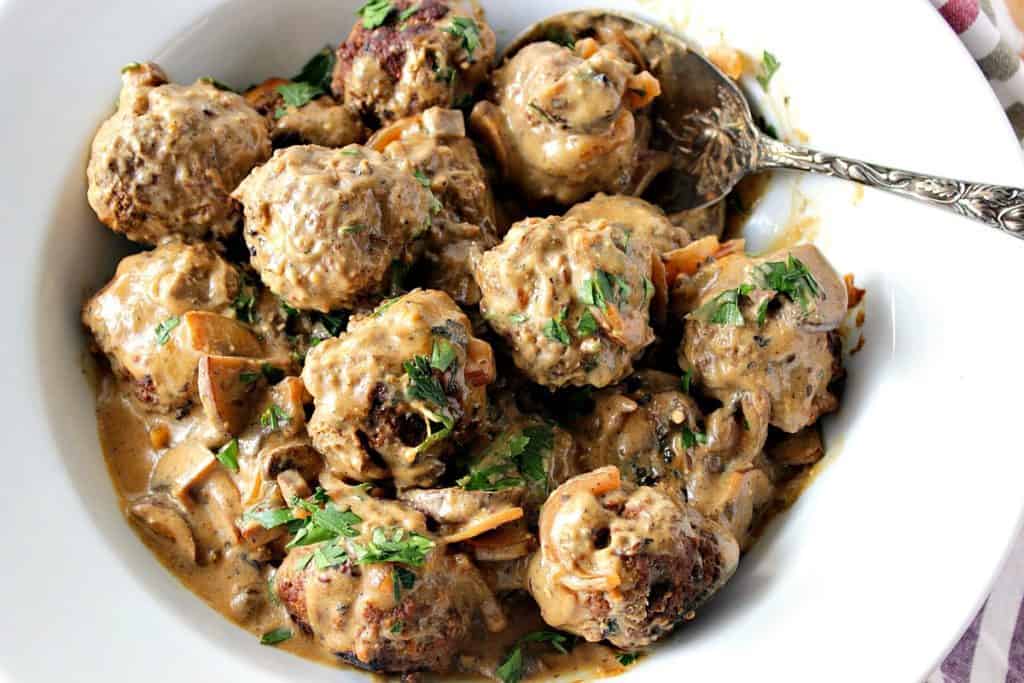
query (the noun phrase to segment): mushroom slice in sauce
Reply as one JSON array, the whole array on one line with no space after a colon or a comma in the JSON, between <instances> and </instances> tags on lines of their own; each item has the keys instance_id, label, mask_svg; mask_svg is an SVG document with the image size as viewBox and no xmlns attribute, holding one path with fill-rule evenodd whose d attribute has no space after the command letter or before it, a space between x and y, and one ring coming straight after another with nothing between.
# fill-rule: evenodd
<instances>
[{"instance_id":1,"label":"mushroom slice in sauce","mask_svg":"<svg viewBox=\"0 0 1024 683\"><path fill-rule=\"evenodd\" d=\"M158 537L171 540L176 554L192 563L196 562L196 545L191 528L181 513L165 502L159 502L153 498L146 498L130 505L129 511L133 518Z\"/></svg>"},{"instance_id":2,"label":"mushroom slice in sauce","mask_svg":"<svg viewBox=\"0 0 1024 683\"><path fill-rule=\"evenodd\" d=\"M291 369L290 363L276 361L258 361L248 358L207 355L200 360L197 379L199 397L206 416L214 426L233 436L240 434L251 421L255 410L258 391L264 383L268 372L279 372L283 374Z\"/></svg>"},{"instance_id":3,"label":"mushroom slice in sauce","mask_svg":"<svg viewBox=\"0 0 1024 683\"><path fill-rule=\"evenodd\" d=\"M150 479L150 488L155 491L165 490L188 509L194 505L188 491L215 468L217 461L212 452L204 446L192 441L185 441L167 451L156 464Z\"/></svg>"}]
</instances>

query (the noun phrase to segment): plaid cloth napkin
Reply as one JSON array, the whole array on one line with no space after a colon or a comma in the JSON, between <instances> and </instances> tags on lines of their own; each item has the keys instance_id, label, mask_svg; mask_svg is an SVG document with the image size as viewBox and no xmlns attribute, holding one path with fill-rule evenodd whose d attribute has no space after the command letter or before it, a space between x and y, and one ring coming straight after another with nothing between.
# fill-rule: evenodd
<instances>
[{"instance_id":1,"label":"plaid cloth napkin","mask_svg":"<svg viewBox=\"0 0 1024 683\"><path fill-rule=\"evenodd\" d=\"M1024 683L1024 538L1019 538L1008 561L988 598L964 634L939 667L927 678L927 683ZM1024 70L1021 57L1024 53L1024 0L930 0L934 6L961 39L990 83L1014 129L1019 141L1024 140Z\"/></svg>"}]
</instances>

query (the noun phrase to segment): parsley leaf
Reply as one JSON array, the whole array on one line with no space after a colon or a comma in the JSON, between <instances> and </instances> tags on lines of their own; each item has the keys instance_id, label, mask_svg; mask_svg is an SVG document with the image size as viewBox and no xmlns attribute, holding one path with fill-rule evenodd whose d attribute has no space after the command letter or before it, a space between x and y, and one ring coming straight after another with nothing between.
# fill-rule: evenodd
<instances>
[{"instance_id":1,"label":"parsley leaf","mask_svg":"<svg viewBox=\"0 0 1024 683\"><path fill-rule=\"evenodd\" d=\"M335 51L329 47L325 47L319 51L305 64L300 72L290 80L297 82L306 83L320 88L326 92L330 90L336 59Z\"/></svg>"},{"instance_id":2,"label":"parsley leaf","mask_svg":"<svg viewBox=\"0 0 1024 683\"><path fill-rule=\"evenodd\" d=\"M455 348L447 339L441 338L437 338L434 340L430 362L431 367L443 372L449 369L456 360L456 353Z\"/></svg>"},{"instance_id":3,"label":"parsley leaf","mask_svg":"<svg viewBox=\"0 0 1024 683\"><path fill-rule=\"evenodd\" d=\"M326 92L319 86L304 82L295 82L277 86L276 90L282 97L286 105L297 108L299 108L307 104L316 97Z\"/></svg>"},{"instance_id":4,"label":"parsley leaf","mask_svg":"<svg viewBox=\"0 0 1024 683\"><path fill-rule=\"evenodd\" d=\"M394 566L392 575L394 600L400 602L403 589L407 591L412 589L416 581L416 574L410 570L402 566Z\"/></svg>"},{"instance_id":5,"label":"parsley leaf","mask_svg":"<svg viewBox=\"0 0 1024 683\"><path fill-rule=\"evenodd\" d=\"M745 320L739 306L740 298L748 296L754 289L752 285L744 284L737 288L723 291L690 315L695 318L712 324L738 326L744 325Z\"/></svg>"},{"instance_id":6,"label":"parsley leaf","mask_svg":"<svg viewBox=\"0 0 1024 683\"><path fill-rule=\"evenodd\" d=\"M238 294L232 303L232 307L235 311L238 319L243 322L251 324L258 321L258 315L255 309L257 302L255 293L255 289L247 277L243 277L243 282Z\"/></svg>"},{"instance_id":7,"label":"parsley leaf","mask_svg":"<svg viewBox=\"0 0 1024 683\"><path fill-rule=\"evenodd\" d=\"M417 12L418 12L421 7L420 3L415 3L401 12L399 16L399 21L404 22Z\"/></svg>"},{"instance_id":8,"label":"parsley leaf","mask_svg":"<svg viewBox=\"0 0 1024 683\"><path fill-rule=\"evenodd\" d=\"M394 8L392 3L388 0L370 0L357 11L357 15L362 16L364 28L372 30L386 23L387 18Z\"/></svg>"},{"instance_id":9,"label":"parsley leaf","mask_svg":"<svg viewBox=\"0 0 1024 683\"><path fill-rule=\"evenodd\" d=\"M454 16L451 25L443 29L447 32L462 39L462 45L471 61L475 50L480 44L480 35L478 26L474 20L466 17Z\"/></svg>"},{"instance_id":10,"label":"parsley leaf","mask_svg":"<svg viewBox=\"0 0 1024 683\"><path fill-rule=\"evenodd\" d=\"M333 337L338 336L345 328L348 322L348 314L345 312L333 312L329 313L320 313L316 314L317 320L322 323L327 332Z\"/></svg>"},{"instance_id":11,"label":"parsley leaf","mask_svg":"<svg viewBox=\"0 0 1024 683\"><path fill-rule=\"evenodd\" d=\"M802 309L806 312L810 298L819 296L820 288L816 280L803 262L789 254L786 261L762 263L757 269L761 276L763 288L770 289L785 295L793 301L799 303Z\"/></svg>"},{"instance_id":12,"label":"parsley leaf","mask_svg":"<svg viewBox=\"0 0 1024 683\"><path fill-rule=\"evenodd\" d=\"M584 280L580 293L581 299L584 303L606 309L609 302L614 303L620 306L625 305L631 292L631 288L627 281L620 276L601 270L596 270L593 276Z\"/></svg>"},{"instance_id":13,"label":"parsley leaf","mask_svg":"<svg viewBox=\"0 0 1024 683\"><path fill-rule=\"evenodd\" d=\"M282 408L276 404L272 404L264 410L260 417L260 425L273 431L278 430L281 423L290 421L288 414Z\"/></svg>"},{"instance_id":14,"label":"parsley leaf","mask_svg":"<svg viewBox=\"0 0 1024 683\"><path fill-rule=\"evenodd\" d=\"M522 648L518 645L516 645L495 671L496 676L504 683L517 683L522 679L523 659Z\"/></svg>"},{"instance_id":15,"label":"parsley leaf","mask_svg":"<svg viewBox=\"0 0 1024 683\"><path fill-rule=\"evenodd\" d=\"M649 278L645 277L643 279L643 302L645 305L652 300L655 293L655 289L652 282Z\"/></svg>"},{"instance_id":16,"label":"parsley leaf","mask_svg":"<svg viewBox=\"0 0 1024 683\"><path fill-rule=\"evenodd\" d=\"M237 439L233 439L218 450L216 456L217 460L226 468L234 472L239 472L238 456L239 452L239 445Z\"/></svg>"},{"instance_id":17,"label":"parsley leaf","mask_svg":"<svg viewBox=\"0 0 1024 683\"><path fill-rule=\"evenodd\" d=\"M430 539L415 532L408 531L402 528L392 527L390 538L384 528L378 527L372 532L370 541L366 546L352 542L352 548L359 564L383 563L388 562L406 564L412 566L421 566L425 561L427 554L435 547L435 543Z\"/></svg>"},{"instance_id":18,"label":"parsley leaf","mask_svg":"<svg viewBox=\"0 0 1024 683\"><path fill-rule=\"evenodd\" d=\"M521 324L527 320L527 316L524 314L518 313L508 314L509 321L517 325Z\"/></svg>"},{"instance_id":19,"label":"parsley leaf","mask_svg":"<svg viewBox=\"0 0 1024 683\"><path fill-rule=\"evenodd\" d=\"M319 501L318 496L326 497L319 488L311 500L295 498L291 507L301 509L307 513L303 519L295 519L290 529L294 534L293 539L286 545L286 549L310 545L334 540L340 537L353 538L361 533L354 527L364 521L351 510L341 510L332 503L325 500ZM340 564L338 551L325 551L321 558L321 563L330 560ZM322 509L318 503L323 504Z\"/></svg>"},{"instance_id":20,"label":"parsley leaf","mask_svg":"<svg viewBox=\"0 0 1024 683\"><path fill-rule=\"evenodd\" d=\"M766 50L763 52L761 70L757 76L757 80L763 89L767 92L771 80L781 66L781 62L771 53Z\"/></svg>"},{"instance_id":21,"label":"parsley leaf","mask_svg":"<svg viewBox=\"0 0 1024 683\"><path fill-rule=\"evenodd\" d=\"M283 299L279 298L279 305L282 311L288 319L289 318L296 317L299 312L295 307L291 306L288 302Z\"/></svg>"},{"instance_id":22,"label":"parsley leaf","mask_svg":"<svg viewBox=\"0 0 1024 683\"><path fill-rule=\"evenodd\" d=\"M572 342L569 332L564 323L567 315L567 309L563 309L556 317L548 321L542 328L542 333L549 339L559 342L564 345L568 345Z\"/></svg>"},{"instance_id":23,"label":"parsley leaf","mask_svg":"<svg viewBox=\"0 0 1024 683\"><path fill-rule=\"evenodd\" d=\"M424 187L428 189L431 187L431 180L421 169L416 169L413 174L417 181Z\"/></svg>"},{"instance_id":24,"label":"parsley leaf","mask_svg":"<svg viewBox=\"0 0 1024 683\"><path fill-rule=\"evenodd\" d=\"M586 308L577 323L577 331L581 337L588 337L594 335L597 331L599 327L597 321L587 308Z\"/></svg>"},{"instance_id":25,"label":"parsley leaf","mask_svg":"<svg viewBox=\"0 0 1024 683\"><path fill-rule=\"evenodd\" d=\"M409 385L407 389L407 394L410 398L422 400L433 404L438 407L443 408L447 406L447 398L439 381L432 373L430 361L424 356L416 355L411 360L403 362L403 367L409 380Z\"/></svg>"},{"instance_id":26,"label":"parsley leaf","mask_svg":"<svg viewBox=\"0 0 1024 683\"><path fill-rule=\"evenodd\" d=\"M245 512L243 516L243 521L254 521L266 529L272 529L290 522L295 519L290 509L284 508L276 508L254 512L250 511Z\"/></svg>"},{"instance_id":27,"label":"parsley leaf","mask_svg":"<svg viewBox=\"0 0 1024 683\"><path fill-rule=\"evenodd\" d=\"M690 393L692 381L693 373L692 369L686 369L682 374L680 382L681 389L683 393L688 394Z\"/></svg>"},{"instance_id":28,"label":"parsley leaf","mask_svg":"<svg viewBox=\"0 0 1024 683\"><path fill-rule=\"evenodd\" d=\"M553 28L549 28L545 35L545 39L549 41L570 49L574 49L575 45L575 40L570 34L562 30Z\"/></svg>"},{"instance_id":29,"label":"parsley leaf","mask_svg":"<svg viewBox=\"0 0 1024 683\"><path fill-rule=\"evenodd\" d=\"M639 653L634 653L627 652L623 653L619 653L616 657L617 661L623 666L628 666L632 664L639 658Z\"/></svg>"},{"instance_id":30,"label":"parsley leaf","mask_svg":"<svg viewBox=\"0 0 1024 683\"><path fill-rule=\"evenodd\" d=\"M401 619L397 619L392 625L389 630L393 634L397 634L402 632L404 628L404 621Z\"/></svg>"},{"instance_id":31,"label":"parsley leaf","mask_svg":"<svg viewBox=\"0 0 1024 683\"><path fill-rule=\"evenodd\" d=\"M689 448L695 447L698 443L703 445L707 443L707 438L706 434L692 431L688 426L684 425L682 428L682 439L684 447Z\"/></svg>"},{"instance_id":32,"label":"parsley leaf","mask_svg":"<svg viewBox=\"0 0 1024 683\"><path fill-rule=\"evenodd\" d=\"M180 323L180 318L176 316L171 316L157 325L155 329L155 336L158 345L163 346L170 340L170 334Z\"/></svg>"},{"instance_id":33,"label":"parsley leaf","mask_svg":"<svg viewBox=\"0 0 1024 683\"><path fill-rule=\"evenodd\" d=\"M572 643L571 637L560 632L543 630L529 633L520 638L495 672L498 678L504 683L517 683L522 679L524 659L523 652L523 645L530 643L548 643L559 652L563 654L567 653L567 647L571 647Z\"/></svg>"},{"instance_id":34,"label":"parsley leaf","mask_svg":"<svg viewBox=\"0 0 1024 683\"><path fill-rule=\"evenodd\" d=\"M491 491L496 491L523 486L525 482L521 477L517 476L519 473L514 463L510 461L491 466L479 468L474 468L465 476L458 480L457 484L466 490Z\"/></svg>"},{"instance_id":35,"label":"parsley leaf","mask_svg":"<svg viewBox=\"0 0 1024 683\"><path fill-rule=\"evenodd\" d=\"M547 475L544 465L544 455L552 450L554 446L554 430L548 425L540 424L527 427L523 429L521 438L526 439L518 455L513 455L521 472L527 477L535 481L546 481Z\"/></svg>"},{"instance_id":36,"label":"parsley leaf","mask_svg":"<svg viewBox=\"0 0 1024 683\"><path fill-rule=\"evenodd\" d=\"M348 560L347 552L335 542L327 542L317 548L312 555L312 560L315 566L319 570L323 570L329 568L346 564Z\"/></svg>"},{"instance_id":37,"label":"parsley leaf","mask_svg":"<svg viewBox=\"0 0 1024 683\"><path fill-rule=\"evenodd\" d=\"M286 641L292 638L293 634L290 629L281 627L263 634L260 639L260 643L264 645L275 645Z\"/></svg>"}]
</instances>

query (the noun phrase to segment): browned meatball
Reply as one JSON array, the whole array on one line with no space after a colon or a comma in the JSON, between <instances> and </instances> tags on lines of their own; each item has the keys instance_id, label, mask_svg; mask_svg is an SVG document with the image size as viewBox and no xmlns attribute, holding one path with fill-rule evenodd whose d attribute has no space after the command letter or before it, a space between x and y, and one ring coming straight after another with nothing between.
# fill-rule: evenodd
<instances>
[{"instance_id":1,"label":"browned meatball","mask_svg":"<svg viewBox=\"0 0 1024 683\"><path fill-rule=\"evenodd\" d=\"M630 649L646 646L664 636L729 579L738 564L739 548L731 535L696 512L655 489L620 482L618 468L605 467L571 479L553 492L542 510L540 522L540 551L534 556L529 569L529 589L548 624L594 642L606 639L618 647Z\"/></svg>"},{"instance_id":2,"label":"browned meatball","mask_svg":"<svg viewBox=\"0 0 1024 683\"><path fill-rule=\"evenodd\" d=\"M619 385L594 393L592 411L573 422L571 430L579 445L579 466L583 472L612 464L617 467L624 479L638 485L651 485L725 526L744 548L750 544L777 493L777 482L784 474L765 459L763 451L768 429L767 402L750 395L716 411L706 419L689 393L691 383L671 374L647 370L631 376Z\"/></svg>"},{"instance_id":3,"label":"browned meatball","mask_svg":"<svg viewBox=\"0 0 1024 683\"><path fill-rule=\"evenodd\" d=\"M288 106L279 89L296 86L293 82L279 78L271 78L245 92L244 97L267 121L272 139L276 144L313 144L328 147L341 147L362 141L367 134L357 114L327 94L320 95L300 107Z\"/></svg>"},{"instance_id":4,"label":"browned meatball","mask_svg":"<svg viewBox=\"0 0 1024 683\"><path fill-rule=\"evenodd\" d=\"M618 381L632 370L632 361L655 338L649 323L649 310L653 293L653 249L642 236L633 236L620 226L600 220L585 223L576 218L530 218L513 225L499 246L485 253L477 265L475 276L482 293L481 310L491 327L508 341L516 364L532 381L555 389L566 384L604 386Z\"/></svg>"},{"instance_id":5,"label":"browned meatball","mask_svg":"<svg viewBox=\"0 0 1024 683\"><path fill-rule=\"evenodd\" d=\"M254 265L266 286L296 308L326 311L357 306L387 287L393 263L406 264L414 260L417 239L430 229L432 196L408 171L371 149L352 145L338 150L311 145L290 147L276 152L271 160L251 173L232 195L244 205L246 222L244 235Z\"/></svg>"},{"instance_id":6,"label":"browned meatball","mask_svg":"<svg viewBox=\"0 0 1024 683\"><path fill-rule=\"evenodd\" d=\"M143 404L161 410L181 408L196 396L196 372L201 357L199 340L193 338L192 313L198 311L230 316L235 315L232 306L241 287L241 278L235 268L206 246L170 242L152 250L127 257L121 261L112 280L84 305L82 320L93 334L99 349L107 355L116 374L131 383L134 394ZM259 346L254 336L234 320L222 321L242 342L235 351L247 351L259 356ZM193 322L206 322L205 317Z\"/></svg>"},{"instance_id":7,"label":"browned meatball","mask_svg":"<svg viewBox=\"0 0 1024 683\"><path fill-rule=\"evenodd\" d=\"M265 122L239 95L219 89L209 82L199 81L190 86L169 84L163 71L155 64L131 64L122 71L122 87L117 112L101 125L94 139L88 169L88 201L103 224L137 242L156 244L170 237L199 238L223 238L235 232L241 214L229 195L250 170L270 157L270 140Z\"/></svg>"},{"instance_id":8,"label":"browned meatball","mask_svg":"<svg viewBox=\"0 0 1024 683\"><path fill-rule=\"evenodd\" d=\"M847 297L843 282L814 245L803 245L754 259L735 253L704 266L691 278L682 278L675 288L675 308L686 317L684 339L679 351L680 366L693 369L702 391L728 404L736 393L764 394L770 402L770 423L787 432L796 432L837 407L837 400L828 386L841 375L837 329L846 311Z\"/></svg>"},{"instance_id":9,"label":"browned meatball","mask_svg":"<svg viewBox=\"0 0 1024 683\"><path fill-rule=\"evenodd\" d=\"M472 275L472 267L480 253L498 244L494 200L483 168L473 143L466 135L463 116L460 111L434 107L418 115L403 119L376 133L366 144L405 167L433 192L440 204L435 207L439 213L425 239L426 258L429 264L426 274L426 285L445 291L460 303L472 305L479 301L480 294Z\"/></svg>"},{"instance_id":10,"label":"browned meatball","mask_svg":"<svg viewBox=\"0 0 1024 683\"><path fill-rule=\"evenodd\" d=\"M603 219L610 223L621 227L633 236L641 238L650 243L656 254L660 255L678 248L685 246L691 242L691 236L686 229L673 225L663 211L658 207L639 198L622 195L607 195L600 193L588 201L575 205L565 214L565 218L576 218L583 221Z\"/></svg>"},{"instance_id":11,"label":"browned meatball","mask_svg":"<svg viewBox=\"0 0 1024 683\"><path fill-rule=\"evenodd\" d=\"M357 666L382 673L400 673L416 671L447 671L475 623L482 616L489 630L500 630L506 625L499 606L472 563L463 555L448 555L438 539L427 531L424 516L396 502L377 500L354 491L336 500L338 507L351 510L359 517L356 536L292 549L274 576L275 591L294 621L315 638L324 649ZM397 538L401 544L417 544L422 549L417 562L398 562L372 550Z\"/></svg>"},{"instance_id":12,"label":"browned meatball","mask_svg":"<svg viewBox=\"0 0 1024 683\"><path fill-rule=\"evenodd\" d=\"M573 50L548 41L527 45L495 72L493 102L478 102L470 118L475 128L490 144L507 180L517 185L529 199L552 199L568 205L596 191L639 195L656 173L668 165L668 155L649 152L650 123L646 115L635 115L660 93L660 83L649 73L638 69L621 46L614 44L599 46L592 37L578 42Z\"/></svg>"},{"instance_id":13,"label":"browned meatball","mask_svg":"<svg viewBox=\"0 0 1024 683\"><path fill-rule=\"evenodd\" d=\"M479 5L463 0L399 0L390 4L387 13L377 17L365 11L346 41L339 46L332 88L345 105L380 122L386 123L423 111L432 106L450 107L469 94L487 77L495 54L495 37Z\"/></svg>"},{"instance_id":14,"label":"browned meatball","mask_svg":"<svg viewBox=\"0 0 1024 683\"><path fill-rule=\"evenodd\" d=\"M329 468L339 476L359 481L393 479L396 487L429 486L440 476L457 443L470 437L486 414L486 387L494 378L493 355L489 344L472 336L470 321L445 293L429 290L415 290L400 298L383 303L373 314L351 320L347 333L319 344L309 352L302 377L317 406L308 427L316 448L324 454Z\"/></svg>"}]
</instances>

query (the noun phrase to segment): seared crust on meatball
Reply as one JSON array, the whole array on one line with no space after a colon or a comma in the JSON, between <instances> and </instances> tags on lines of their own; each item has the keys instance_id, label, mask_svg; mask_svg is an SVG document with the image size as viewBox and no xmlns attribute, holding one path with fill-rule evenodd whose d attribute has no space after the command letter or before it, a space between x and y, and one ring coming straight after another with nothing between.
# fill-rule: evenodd
<instances>
[{"instance_id":1,"label":"seared crust on meatball","mask_svg":"<svg viewBox=\"0 0 1024 683\"><path fill-rule=\"evenodd\" d=\"M482 293L480 308L492 328L508 341L515 364L534 382L554 388L569 384L602 387L622 379L632 370L632 361L655 338L649 323L649 309L653 293L653 250L646 240L604 220L585 222L572 218L530 218L513 225L500 245L482 255L474 274Z\"/></svg>"},{"instance_id":2,"label":"seared crust on meatball","mask_svg":"<svg viewBox=\"0 0 1024 683\"><path fill-rule=\"evenodd\" d=\"M364 494L360 501L355 493L338 502L355 513L362 519L357 537L338 539L348 558L336 565L320 568L314 556L323 544L295 548L288 554L274 577L275 592L294 621L325 648L353 665L380 673L402 673L416 671L448 671L474 623L482 618L492 630L504 626L504 619L494 597L471 562L464 555L447 555L439 542L427 531L424 516L397 502L376 500ZM382 530L390 540L396 531L416 534L435 543L421 565L363 561L361 549L370 545L375 530Z\"/></svg>"},{"instance_id":3,"label":"seared crust on meatball","mask_svg":"<svg viewBox=\"0 0 1024 683\"><path fill-rule=\"evenodd\" d=\"M462 0L398 0L380 25L367 28L367 20L358 21L347 40L339 46L332 87L335 94L348 107L379 122L388 123L423 111L432 106L451 107L461 98L469 95L488 75L495 53L495 35L484 19L483 11L477 4Z\"/></svg>"},{"instance_id":4,"label":"seared crust on meatball","mask_svg":"<svg viewBox=\"0 0 1024 683\"><path fill-rule=\"evenodd\" d=\"M258 270L265 285L296 308L326 312L363 303L386 288L393 263L411 263L417 240L430 228L432 196L408 171L370 149L352 145L339 150L310 145L277 150L271 160L251 173L232 195L244 205L246 222L244 234L253 266Z\"/></svg>"},{"instance_id":5,"label":"seared crust on meatball","mask_svg":"<svg viewBox=\"0 0 1024 683\"><path fill-rule=\"evenodd\" d=\"M209 82L199 81L189 86L168 83L166 75L156 64L131 64L122 71L122 87L117 111L101 125L94 139L87 171L89 203L103 224L137 242L154 245L170 237L194 239L227 237L236 231L241 213L229 195L250 170L271 156L270 140L265 122L239 95L219 89Z\"/></svg>"},{"instance_id":6,"label":"seared crust on meatball","mask_svg":"<svg viewBox=\"0 0 1024 683\"><path fill-rule=\"evenodd\" d=\"M553 492L540 513L540 549L529 565L529 589L548 624L595 642L605 639L617 646L628 649L647 646L669 632L731 577L738 562L739 550L735 540L719 526L658 490L620 482L618 469L609 466L571 479Z\"/></svg>"},{"instance_id":7,"label":"seared crust on meatball","mask_svg":"<svg viewBox=\"0 0 1024 683\"><path fill-rule=\"evenodd\" d=\"M681 367L692 368L703 391L727 404L736 393L764 394L770 402L770 423L786 432L795 433L837 407L837 400L828 386L841 374L837 329L847 309L846 289L842 281L815 246L803 245L757 258L735 253L705 266L692 278L682 278L674 291L676 311L686 316L684 339L678 353ZM742 319L721 314L722 305L735 306ZM738 303L729 303L739 291ZM767 281L774 271L775 283Z\"/></svg>"},{"instance_id":8,"label":"seared crust on meatball","mask_svg":"<svg viewBox=\"0 0 1024 683\"><path fill-rule=\"evenodd\" d=\"M83 322L91 331L100 350L107 355L115 374L131 384L136 398L144 405L160 410L169 410L182 407L195 397L197 367L201 356L188 342L188 331L181 318L190 311L204 311L233 317L232 304L240 289L241 279L235 268L206 246L171 242L150 251L126 257L120 263L112 280L85 304L82 314Z\"/></svg>"},{"instance_id":9,"label":"seared crust on meatball","mask_svg":"<svg viewBox=\"0 0 1024 683\"><path fill-rule=\"evenodd\" d=\"M657 80L646 71L640 71L618 44L599 46L592 37L578 42L573 49L550 42L528 44L493 74L493 101L478 102L470 117L475 130L489 142L507 180L515 184L531 199L550 199L569 205L596 191L639 195L656 173L668 166L668 155L649 152L650 122L642 111L661 91Z\"/></svg>"},{"instance_id":10,"label":"seared crust on meatball","mask_svg":"<svg viewBox=\"0 0 1024 683\"><path fill-rule=\"evenodd\" d=\"M392 478L397 489L432 485L442 473L456 443L471 436L486 414L486 387L494 378L493 354L488 343L471 336L471 323L446 294L431 290L415 290L400 298L386 302L371 315L353 319L346 333L321 343L308 353L302 379L315 400L315 410L308 427L315 447L325 456L329 469L337 475L357 482Z\"/></svg>"},{"instance_id":11,"label":"seared crust on meatball","mask_svg":"<svg viewBox=\"0 0 1024 683\"><path fill-rule=\"evenodd\" d=\"M434 107L418 115L405 118L378 132L368 141L367 146L376 149L406 168L431 190L440 203L436 208L439 213L425 239L426 257L429 264L426 274L426 285L446 292L462 304L473 305L479 301L480 294L472 275L472 267L480 253L498 244L494 199L484 170L472 141L467 137L462 112Z\"/></svg>"},{"instance_id":12,"label":"seared crust on meatball","mask_svg":"<svg viewBox=\"0 0 1024 683\"><path fill-rule=\"evenodd\" d=\"M289 85L291 81L279 78L271 78L245 92L244 97L266 120L274 143L280 146L288 144L313 144L328 147L341 147L362 141L367 135L359 116L327 94L319 96L301 107L287 106L278 88Z\"/></svg>"}]
</instances>

